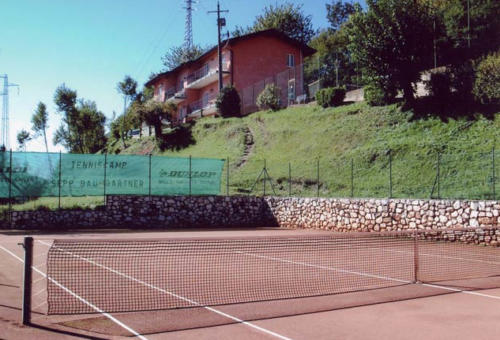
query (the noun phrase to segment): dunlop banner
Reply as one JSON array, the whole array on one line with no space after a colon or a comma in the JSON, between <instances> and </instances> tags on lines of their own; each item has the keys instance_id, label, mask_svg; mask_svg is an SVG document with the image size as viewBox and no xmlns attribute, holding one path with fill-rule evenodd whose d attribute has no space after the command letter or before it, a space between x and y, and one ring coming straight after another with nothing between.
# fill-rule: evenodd
<instances>
[{"instance_id":1,"label":"dunlop banner","mask_svg":"<svg viewBox=\"0 0 500 340\"><path fill-rule=\"evenodd\" d=\"M179 158L155 156L72 154L22 152L12 152L12 168L10 164L10 152L1 152L0 157L0 198L15 197L74 196L99 196L112 194L121 195L215 195L220 193L221 176L225 160L216 159L188 158Z\"/></svg>"}]
</instances>

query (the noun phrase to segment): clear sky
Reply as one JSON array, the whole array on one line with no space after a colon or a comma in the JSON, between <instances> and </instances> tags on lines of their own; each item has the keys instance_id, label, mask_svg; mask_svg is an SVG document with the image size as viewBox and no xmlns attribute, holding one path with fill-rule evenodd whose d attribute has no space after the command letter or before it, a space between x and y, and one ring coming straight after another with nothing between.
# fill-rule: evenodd
<instances>
[{"instance_id":1,"label":"clear sky","mask_svg":"<svg viewBox=\"0 0 500 340\"><path fill-rule=\"evenodd\" d=\"M60 115L56 113L53 97L56 88L63 83L78 92L77 96L96 101L98 108L110 119L115 111L120 114L123 109L122 99L116 90L116 84L128 73L142 85L150 73L162 69L161 57L170 47L182 44L184 37L185 12L183 0L0 0L0 74L8 74L10 82L20 85L19 96L16 89L11 89L10 102L10 142L13 149L17 148L16 133L22 129L31 130L31 116L38 102L42 101L47 104L50 120L49 136L50 151L60 151L61 147L52 145L52 137L60 122ZM194 42L203 46L215 45L217 40L217 29L215 15L206 12L216 9L217 0L197 0L194 6L196 10L193 14L193 32ZM237 25L249 26L266 5L281 3L275 0L221 0L221 7L230 11L226 16L229 32ZM315 30L327 26L325 3L330 0L290 0L290 2L303 5L303 11L312 17ZM28 143L27 151L44 151L42 137Z\"/></svg>"}]
</instances>

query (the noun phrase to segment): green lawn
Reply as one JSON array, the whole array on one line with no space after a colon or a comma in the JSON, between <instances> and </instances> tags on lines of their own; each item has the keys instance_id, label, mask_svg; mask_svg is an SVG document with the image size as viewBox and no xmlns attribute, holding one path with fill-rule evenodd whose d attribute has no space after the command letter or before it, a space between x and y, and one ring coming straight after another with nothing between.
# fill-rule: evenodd
<instances>
[{"instance_id":1,"label":"green lawn","mask_svg":"<svg viewBox=\"0 0 500 340\"><path fill-rule=\"evenodd\" d=\"M125 150L121 141L111 143L107 151L123 154L145 154L151 151L156 155L205 157L229 159L230 194L263 194L264 181L255 182L265 162L277 195L288 195L290 168L292 196L316 196L318 192L318 161L319 165L319 195L323 197L372 197L420 198L439 197L443 198L484 199L493 199L493 157L492 150L495 145L496 198L500 197L500 112L490 114L488 119L480 114L468 118L450 119L446 120L431 116L417 119L412 111L402 111L398 105L371 108L362 102L335 108L324 109L314 105L294 107L276 112L258 112L243 118L202 118L192 127L192 136L195 143L181 150L159 152L152 137L127 140ZM94 207L103 203L103 197L62 198L62 207L67 208L75 206ZM42 198L13 206L15 210L34 209L41 206L58 208L58 198ZM226 168L222 178L221 192L226 193ZM246 145L249 130L253 145ZM265 194L271 194L272 190L268 181ZM439 177L437 182L438 165L438 151L440 152ZM256 182L254 190L249 191ZM250 153L244 158L245 151Z\"/></svg>"}]
</instances>

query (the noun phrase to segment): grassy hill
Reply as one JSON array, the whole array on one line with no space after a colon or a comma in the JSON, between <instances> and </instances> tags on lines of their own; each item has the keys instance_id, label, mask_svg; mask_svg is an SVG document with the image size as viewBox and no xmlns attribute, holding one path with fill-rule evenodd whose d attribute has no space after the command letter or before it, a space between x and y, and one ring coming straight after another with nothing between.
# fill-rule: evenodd
<instances>
[{"instance_id":1,"label":"grassy hill","mask_svg":"<svg viewBox=\"0 0 500 340\"><path fill-rule=\"evenodd\" d=\"M496 143L496 193L498 198L500 190L500 110L486 115L469 115L465 118L449 119L430 117L411 111L402 111L399 106L370 107L363 103L358 103L334 108L324 109L314 105L294 107L276 112L258 112L243 118L204 118L197 121L191 131L194 144L177 151L168 150L160 153L152 138L127 141L128 147L121 150L121 141L109 146L109 152L119 152L123 154L151 152L167 156L181 156L229 158L230 193L249 193L266 161L275 191L280 195L288 194L289 164L292 177L292 195L316 196L318 189L318 162L319 166L319 195L333 197L388 197L390 193L390 172L392 172L392 197L404 197L429 198L431 194L445 198L493 198L493 147ZM263 182L259 181L252 194L262 194ZM438 150L440 154L439 182L437 178ZM267 182L267 193L273 192ZM225 173L222 187L225 192Z\"/></svg>"}]
</instances>

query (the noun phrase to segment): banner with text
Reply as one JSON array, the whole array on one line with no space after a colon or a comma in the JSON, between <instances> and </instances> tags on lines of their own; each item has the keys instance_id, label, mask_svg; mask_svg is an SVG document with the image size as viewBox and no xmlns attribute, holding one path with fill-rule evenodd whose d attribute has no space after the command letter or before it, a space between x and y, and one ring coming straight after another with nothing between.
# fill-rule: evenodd
<instances>
[{"instance_id":1,"label":"banner with text","mask_svg":"<svg viewBox=\"0 0 500 340\"><path fill-rule=\"evenodd\" d=\"M182 158L155 156L118 155L70 154L24 152L1 152L0 157L0 197L4 198L13 197L44 197L71 196L100 196L113 194L120 195L216 195L220 193L221 176L225 160L215 159L193 158Z\"/></svg>"}]
</instances>

